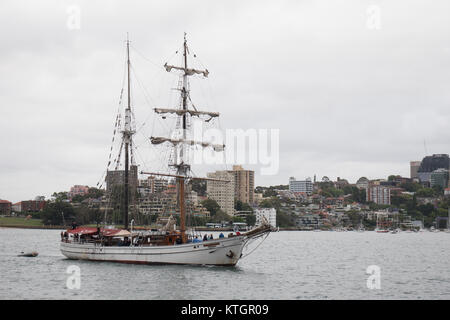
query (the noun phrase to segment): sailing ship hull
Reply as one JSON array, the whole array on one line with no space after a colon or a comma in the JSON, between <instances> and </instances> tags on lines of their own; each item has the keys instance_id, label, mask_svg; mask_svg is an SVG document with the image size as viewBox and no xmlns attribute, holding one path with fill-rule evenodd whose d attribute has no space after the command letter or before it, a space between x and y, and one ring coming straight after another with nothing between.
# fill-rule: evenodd
<instances>
[{"instance_id":1,"label":"sailing ship hull","mask_svg":"<svg viewBox=\"0 0 450 320\"><path fill-rule=\"evenodd\" d=\"M127 247L109 246L105 246L93 243L61 242L60 248L63 255L70 259L125 263L136 264L173 264L204 265L235 266L241 256L243 248L248 240L245 236L237 236L232 238L227 238L202 242L177 245L157 246L131 246Z\"/></svg>"}]
</instances>

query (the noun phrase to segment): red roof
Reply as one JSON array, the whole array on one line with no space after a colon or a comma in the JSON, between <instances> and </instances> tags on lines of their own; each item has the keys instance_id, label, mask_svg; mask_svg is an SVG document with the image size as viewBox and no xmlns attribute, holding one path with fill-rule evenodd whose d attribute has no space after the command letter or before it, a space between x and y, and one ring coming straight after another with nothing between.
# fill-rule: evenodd
<instances>
[{"instance_id":1,"label":"red roof","mask_svg":"<svg viewBox=\"0 0 450 320\"><path fill-rule=\"evenodd\" d=\"M67 232L71 234L88 235L92 235L97 233L97 228L95 227L77 227L79 228L67 230ZM122 231L121 229L107 229L101 228L100 230L103 235L106 236L112 236Z\"/></svg>"},{"instance_id":2,"label":"red roof","mask_svg":"<svg viewBox=\"0 0 450 320\"><path fill-rule=\"evenodd\" d=\"M0 203L12 203L10 201L4 200L0 200Z\"/></svg>"}]
</instances>

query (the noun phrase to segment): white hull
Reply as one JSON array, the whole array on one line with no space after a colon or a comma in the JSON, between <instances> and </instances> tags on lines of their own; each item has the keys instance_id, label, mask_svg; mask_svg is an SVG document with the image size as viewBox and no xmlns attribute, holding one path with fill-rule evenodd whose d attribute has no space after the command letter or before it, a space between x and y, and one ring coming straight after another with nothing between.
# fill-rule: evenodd
<instances>
[{"instance_id":1,"label":"white hull","mask_svg":"<svg viewBox=\"0 0 450 320\"><path fill-rule=\"evenodd\" d=\"M230 238L226 238L195 243L190 243L179 245L151 246L131 246L127 247L111 246L104 246L100 244L71 242L61 242L60 248L63 255L70 259L98 261L127 263L138 264L178 264L201 265L213 265L234 266L238 261L241 256L243 248L248 239L246 236L238 236Z\"/></svg>"}]
</instances>

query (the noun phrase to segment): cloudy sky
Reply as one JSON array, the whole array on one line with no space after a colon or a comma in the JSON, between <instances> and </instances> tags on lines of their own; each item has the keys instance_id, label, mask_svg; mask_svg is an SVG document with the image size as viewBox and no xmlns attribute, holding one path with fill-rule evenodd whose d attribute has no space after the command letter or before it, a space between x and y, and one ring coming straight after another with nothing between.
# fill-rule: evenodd
<instances>
[{"instance_id":1,"label":"cloudy sky","mask_svg":"<svg viewBox=\"0 0 450 320\"><path fill-rule=\"evenodd\" d=\"M276 175L261 175L259 166L245 166L256 170L256 185L287 184L290 175L300 179L316 176L343 177L354 183L359 177L384 178L391 174L409 175L409 161L422 159L425 154L450 153L450 89L450 1L385 0L199 1L61 1L2 0L0 4L1 47L0 54L0 95L2 102L0 117L0 197L14 202L69 189L74 184L95 186L106 169L119 96L123 84L126 32L130 34L134 81L133 102L139 128L143 124L150 128L141 131L142 145L137 161L151 158L152 149L145 145L145 138L161 120L153 120L152 107L173 106L176 102L172 88L176 86L178 78L165 72L162 66L166 61L178 63L176 52L182 45L183 33L187 31L190 48L197 56L194 66L209 68L209 79L194 78L191 84L192 96L199 108L221 113L220 128L280 129L280 169ZM208 172L211 168L201 167L198 172Z\"/></svg>"}]
</instances>

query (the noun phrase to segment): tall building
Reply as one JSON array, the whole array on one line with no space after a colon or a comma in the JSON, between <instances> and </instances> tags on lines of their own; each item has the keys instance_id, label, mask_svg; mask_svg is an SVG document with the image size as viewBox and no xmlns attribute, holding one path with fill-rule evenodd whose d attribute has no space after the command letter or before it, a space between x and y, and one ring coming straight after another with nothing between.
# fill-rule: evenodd
<instances>
[{"instance_id":1,"label":"tall building","mask_svg":"<svg viewBox=\"0 0 450 320\"><path fill-rule=\"evenodd\" d=\"M250 170L244 170L242 166L238 165L234 165L233 170L228 172L234 175L235 200L245 203L254 204L254 171Z\"/></svg>"},{"instance_id":2,"label":"tall building","mask_svg":"<svg viewBox=\"0 0 450 320\"><path fill-rule=\"evenodd\" d=\"M146 179L140 180L139 181L139 186L142 187L147 188L149 193L158 193L162 192L168 188L168 180L166 179L155 178L154 176L151 176Z\"/></svg>"},{"instance_id":3,"label":"tall building","mask_svg":"<svg viewBox=\"0 0 450 320\"><path fill-rule=\"evenodd\" d=\"M432 156L428 156L424 157L418 170L418 177L421 183L431 183L431 173L438 169L443 169L450 170L450 159L448 154L433 154Z\"/></svg>"},{"instance_id":4,"label":"tall building","mask_svg":"<svg viewBox=\"0 0 450 320\"><path fill-rule=\"evenodd\" d=\"M276 209L272 208L261 208L255 210L256 222L256 226L257 226L261 225L264 218L267 220L272 227L276 227Z\"/></svg>"},{"instance_id":5,"label":"tall building","mask_svg":"<svg viewBox=\"0 0 450 320\"><path fill-rule=\"evenodd\" d=\"M430 185L431 187L435 186L439 186L443 188L444 189L448 187L449 174L449 170L443 169L436 169L438 170L434 170L431 174L430 181Z\"/></svg>"},{"instance_id":6,"label":"tall building","mask_svg":"<svg viewBox=\"0 0 450 320\"><path fill-rule=\"evenodd\" d=\"M120 185L124 185L125 183L125 170L111 170L113 171L108 171L106 177L106 188L108 193L112 191L113 186ZM138 179L137 166L135 165L131 165L129 171L129 182L130 190L132 190L131 194L134 194L136 189L137 189L138 183Z\"/></svg>"},{"instance_id":7,"label":"tall building","mask_svg":"<svg viewBox=\"0 0 450 320\"><path fill-rule=\"evenodd\" d=\"M368 202L373 202L377 204L388 205L392 204L391 203L391 189L388 187L377 185L370 185L366 190L366 198Z\"/></svg>"},{"instance_id":8,"label":"tall building","mask_svg":"<svg viewBox=\"0 0 450 320\"><path fill-rule=\"evenodd\" d=\"M294 192L300 192L308 194L312 194L313 190L313 184L310 178L308 178L305 180L296 180L294 177L290 177L289 182L289 191Z\"/></svg>"},{"instance_id":9,"label":"tall building","mask_svg":"<svg viewBox=\"0 0 450 320\"><path fill-rule=\"evenodd\" d=\"M207 180L207 193L208 197L216 201L219 205L223 211L230 215L234 215L235 188L234 174L227 171L215 171L217 172L207 174L208 178L230 181L228 182Z\"/></svg>"},{"instance_id":10,"label":"tall building","mask_svg":"<svg viewBox=\"0 0 450 320\"><path fill-rule=\"evenodd\" d=\"M413 179L417 179L418 177L418 171L420 167L421 163L421 161L411 161L410 164L410 178Z\"/></svg>"}]
</instances>

